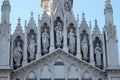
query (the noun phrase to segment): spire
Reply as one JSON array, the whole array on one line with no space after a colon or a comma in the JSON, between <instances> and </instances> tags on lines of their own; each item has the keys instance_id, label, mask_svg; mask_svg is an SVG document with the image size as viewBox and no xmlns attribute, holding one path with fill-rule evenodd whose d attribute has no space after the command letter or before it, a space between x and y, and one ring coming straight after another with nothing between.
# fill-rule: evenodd
<instances>
[{"instance_id":1,"label":"spire","mask_svg":"<svg viewBox=\"0 0 120 80\"><path fill-rule=\"evenodd\" d=\"M112 9L111 1L110 0L106 0L105 4L105 8L108 9Z\"/></svg>"},{"instance_id":2,"label":"spire","mask_svg":"<svg viewBox=\"0 0 120 80\"><path fill-rule=\"evenodd\" d=\"M84 11L82 15L82 20L85 21L85 16Z\"/></svg>"},{"instance_id":3,"label":"spire","mask_svg":"<svg viewBox=\"0 0 120 80\"><path fill-rule=\"evenodd\" d=\"M97 20L95 18L95 27L98 27Z\"/></svg>"},{"instance_id":4,"label":"spire","mask_svg":"<svg viewBox=\"0 0 120 80\"><path fill-rule=\"evenodd\" d=\"M32 10L30 19L28 25L29 26L36 26L35 21L33 16L33 12Z\"/></svg>"},{"instance_id":5,"label":"spire","mask_svg":"<svg viewBox=\"0 0 120 80\"><path fill-rule=\"evenodd\" d=\"M82 16L81 27L87 27L88 26L85 19L85 14L83 12Z\"/></svg>"},{"instance_id":6,"label":"spire","mask_svg":"<svg viewBox=\"0 0 120 80\"><path fill-rule=\"evenodd\" d=\"M110 0L106 0L105 5L104 13L105 15L105 25L108 26L109 26L109 24L115 25L114 24L113 15L113 11L112 7L111 2Z\"/></svg>"},{"instance_id":7,"label":"spire","mask_svg":"<svg viewBox=\"0 0 120 80\"><path fill-rule=\"evenodd\" d=\"M99 36L101 33L98 26L97 20L95 18L95 25L93 33L94 35Z\"/></svg>"},{"instance_id":8,"label":"spire","mask_svg":"<svg viewBox=\"0 0 120 80\"><path fill-rule=\"evenodd\" d=\"M21 20L19 16L17 26L15 32L15 34L19 33L23 33L21 25Z\"/></svg>"},{"instance_id":9,"label":"spire","mask_svg":"<svg viewBox=\"0 0 120 80\"><path fill-rule=\"evenodd\" d=\"M21 20L19 16L18 20L18 24L16 25L21 26Z\"/></svg>"},{"instance_id":10,"label":"spire","mask_svg":"<svg viewBox=\"0 0 120 80\"><path fill-rule=\"evenodd\" d=\"M3 22L9 23L10 17L10 9L11 11L10 1L8 0L4 0L1 8L1 23L5 23Z\"/></svg>"}]
</instances>

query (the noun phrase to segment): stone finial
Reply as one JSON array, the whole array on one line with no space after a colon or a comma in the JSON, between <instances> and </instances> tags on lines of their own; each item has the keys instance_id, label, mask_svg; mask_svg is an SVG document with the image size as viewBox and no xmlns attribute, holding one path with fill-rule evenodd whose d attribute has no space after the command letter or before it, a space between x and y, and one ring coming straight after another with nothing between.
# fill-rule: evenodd
<instances>
[{"instance_id":1,"label":"stone finial","mask_svg":"<svg viewBox=\"0 0 120 80\"><path fill-rule=\"evenodd\" d=\"M83 11L82 18L84 22L85 20L85 13Z\"/></svg>"},{"instance_id":2,"label":"stone finial","mask_svg":"<svg viewBox=\"0 0 120 80\"><path fill-rule=\"evenodd\" d=\"M27 25L27 20L25 20L25 28Z\"/></svg>"},{"instance_id":3,"label":"stone finial","mask_svg":"<svg viewBox=\"0 0 120 80\"><path fill-rule=\"evenodd\" d=\"M106 4L111 4L111 0L106 0Z\"/></svg>"},{"instance_id":4,"label":"stone finial","mask_svg":"<svg viewBox=\"0 0 120 80\"><path fill-rule=\"evenodd\" d=\"M106 0L106 2L104 3L106 3L105 7L108 8L112 8L111 1L112 0Z\"/></svg>"},{"instance_id":5,"label":"stone finial","mask_svg":"<svg viewBox=\"0 0 120 80\"><path fill-rule=\"evenodd\" d=\"M21 21L20 16L18 19L18 23L22 22Z\"/></svg>"},{"instance_id":6,"label":"stone finial","mask_svg":"<svg viewBox=\"0 0 120 80\"><path fill-rule=\"evenodd\" d=\"M95 18L95 27L98 27L97 20Z\"/></svg>"},{"instance_id":7,"label":"stone finial","mask_svg":"<svg viewBox=\"0 0 120 80\"><path fill-rule=\"evenodd\" d=\"M32 10L31 12L31 17L33 17L33 13L34 14Z\"/></svg>"},{"instance_id":8,"label":"stone finial","mask_svg":"<svg viewBox=\"0 0 120 80\"><path fill-rule=\"evenodd\" d=\"M77 13L77 20L79 24L79 15Z\"/></svg>"},{"instance_id":9,"label":"stone finial","mask_svg":"<svg viewBox=\"0 0 120 80\"><path fill-rule=\"evenodd\" d=\"M38 20L40 20L40 15L38 15Z\"/></svg>"},{"instance_id":10,"label":"stone finial","mask_svg":"<svg viewBox=\"0 0 120 80\"><path fill-rule=\"evenodd\" d=\"M92 27L91 22L90 20L89 22L89 27L91 28Z\"/></svg>"}]
</instances>

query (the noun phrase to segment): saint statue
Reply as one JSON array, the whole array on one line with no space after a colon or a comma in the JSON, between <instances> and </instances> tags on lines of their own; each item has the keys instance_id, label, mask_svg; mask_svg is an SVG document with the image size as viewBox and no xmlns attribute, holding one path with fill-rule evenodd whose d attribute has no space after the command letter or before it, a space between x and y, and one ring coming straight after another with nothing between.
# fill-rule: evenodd
<instances>
[{"instance_id":1,"label":"saint statue","mask_svg":"<svg viewBox=\"0 0 120 80\"><path fill-rule=\"evenodd\" d=\"M49 37L50 39L48 32L47 34L47 29L45 29L45 30L42 34L42 40L43 52L46 54L48 52L49 42Z\"/></svg>"},{"instance_id":2,"label":"saint statue","mask_svg":"<svg viewBox=\"0 0 120 80\"><path fill-rule=\"evenodd\" d=\"M15 65L17 68L20 67L21 64L20 64L23 54L22 53L23 51L20 45L20 42L17 42L17 45L14 50L13 56L14 62L15 60Z\"/></svg>"},{"instance_id":3,"label":"saint statue","mask_svg":"<svg viewBox=\"0 0 120 80\"><path fill-rule=\"evenodd\" d=\"M75 34L73 33L73 29L70 29L70 32L68 34L69 43L68 41L69 45L69 50L71 54L72 52L72 55L75 51Z\"/></svg>"},{"instance_id":4,"label":"saint statue","mask_svg":"<svg viewBox=\"0 0 120 80\"><path fill-rule=\"evenodd\" d=\"M84 36L81 44L83 55L83 59L87 61L88 59L88 42L86 36Z\"/></svg>"},{"instance_id":5,"label":"saint statue","mask_svg":"<svg viewBox=\"0 0 120 80\"><path fill-rule=\"evenodd\" d=\"M100 68L102 65L101 54L102 56L102 49L100 48L98 42L94 50L95 55L96 53L95 59L96 57L96 66Z\"/></svg>"},{"instance_id":6,"label":"saint statue","mask_svg":"<svg viewBox=\"0 0 120 80\"><path fill-rule=\"evenodd\" d=\"M61 47L61 43L63 38L62 31L62 24L59 22L58 21L56 28L55 26L56 38L56 44L59 49Z\"/></svg>"},{"instance_id":7,"label":"saint statue","mask_svg":"<svg viewBox=\"0 0 120 80\"><path fill-rule=\"evenodd\" d=\"M35 48L37 45L34 38L34 35L31 35L31 37L28 43L28 51L30 55L29 57L30 61L34 60L35 58L35 51L36 49Z\"/></svg>"}]
</instances>

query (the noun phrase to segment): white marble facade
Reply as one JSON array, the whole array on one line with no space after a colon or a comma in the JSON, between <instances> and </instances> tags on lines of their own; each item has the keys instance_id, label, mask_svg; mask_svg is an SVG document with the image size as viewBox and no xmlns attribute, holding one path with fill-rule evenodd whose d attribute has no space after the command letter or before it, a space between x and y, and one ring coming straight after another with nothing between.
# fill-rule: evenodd
<instances>
[{"instance_id":1,"label":"white marble facade","mask_svg":"<svg viewBox=\"0 0 120 80\"><path fill-rule=\"evenodd\" d=\"M1 8L2 18L1 16L0 31L0 80L119 80L120 78L120 69L118 55L118 42L116 34L116 28L114 24L113 13L112 5L110 0L106 0L104 12L105 18L105 25L102 32L99 29L99 25L97 24L97 20L95 20L95 23L93 31L92 30L91 26L92 26L90 21L89 26L86 21L85 15L83 12L82 16L82 20L80 24L79 21L79 16L77 16L77 20L74 16L72 10L74 0L41 0L41 6L44 10L44 12L42 16L38 16L38 25L36 24L34 19L33 12L31 12L31 16L29 22L25 21L24 32L22 29L20 18L18 19L18 23L16 29L12 35L11 34L10 13L12 5L10 5L10 1L8 0L3 0L3 4Z\"/></svg>"}]
</instances>

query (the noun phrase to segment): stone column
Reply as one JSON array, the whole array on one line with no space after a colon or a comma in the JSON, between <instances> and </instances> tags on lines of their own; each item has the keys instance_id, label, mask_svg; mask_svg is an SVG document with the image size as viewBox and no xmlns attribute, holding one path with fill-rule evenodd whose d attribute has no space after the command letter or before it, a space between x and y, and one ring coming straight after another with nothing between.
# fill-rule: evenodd
<instances>
[{"instance_id":1,"label":"stone column","mask_svg":"<svg viewBox=\"0 0 120 80\"><path fill-rule=\"evenodd\" d=\"M67 30L66 19L66 15L64 13L64 20L63 33L64 33L63 36L63 50L66 52L68 52L67 41Z\"/></svg>"},{"instance_id":2,"label":"stone column","mask_svg":"<svg viewBox=\"0 0 120 80\"><path fill-rule=\"evenodd\" d=\"M94 55L93 47L93 43L92 34L91 35L92 30L90 26L89 32L89 36L90 40L89 38L90 48L90 64L94 66L95 66Z\"/></svg>"},{"instance_id":3,"label":"stone column","mask_svg":"<svg viewBox=\"0 0 120 80\"><path fill-rule=\"evenodd\" d=\"M25 22L25 27L24 40L24 47L23 60L22 64L23 66L27 65L28 61L27 60L27 55L28 57L27 52L27 34L26 27L27 29L26 24L26 20Z\"/></svg>"},{"instance_id":4,"label":"stone column","mask_svg":"<svg viewBox=\"0 0 120 80\"><path fill-rule=\"evenodd\" d=\"M104 40L105 42L104 35L102 35L102 44L103 56L103 68L106 69L106 59L105 48L105 44ZM104 31L104 30L103 29L103 31Z\"/></svg>"},{"instance_id":5,"label":"stone column","mask_svg":"<svg viewBox=\"0 0 120 80\"><path fill-rule=\"evenodd\" d=\"M53 20L53 14L51 14L51 21L50 34L50 50L48 51L53 52L55 50L55 46L54 43L55 45L54 41L55 43L54 38L54 27L53 23L54 25Z\"/></svg>"},{"instance_id":6,"label":"stone column","mask_svg":"<svg viewBox=\"0 0 120 80\"><path fill-rule=\"evenodd\" d=\"M76 53L77 51L76 57L80 59L82 59L81 50L80 44L81 46L80 42L80 38L79 25L79 18L78 17L80 16L77 16L77 34L76 32L77 38L77 49Z\"/></svg>"},{"instance_id":7,"label":"stone column","mask_svg":"<svg viewBox=\"0 0 120 80\"><path fill-rule=\"evenodd\" d=\"M41 31L40 20L38 18L38 22L37 33L37 50L36 59L40 59L41 55L41 39L40 41L41 35Z\"/></svg>"}]
</instances>

